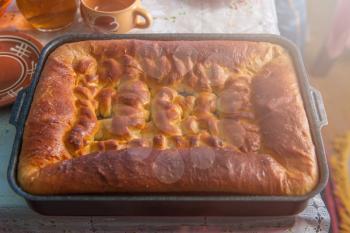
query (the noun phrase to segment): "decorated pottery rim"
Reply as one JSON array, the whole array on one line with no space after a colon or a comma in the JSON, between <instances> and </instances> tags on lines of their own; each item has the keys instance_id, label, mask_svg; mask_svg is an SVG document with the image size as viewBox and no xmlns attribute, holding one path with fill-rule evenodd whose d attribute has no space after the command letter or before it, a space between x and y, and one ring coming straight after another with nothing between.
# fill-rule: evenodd
<instances>
[{"instance_id":1,"label":"decorated pottery rim","mask_svg":"<svg viewBox=\"0 0 350 233\"><path fill-rule=\"evenodd\" d=\"M8 41L21 42L22 44L21 46L13 48L13 50L10 49L11 52L6 52L0 51L0 57L8 57L16 61L21 69L20 73L20 77L17 77L18 80L14 81L11 85L5 88L0 90L0 94L1 94L8 98L0 98L0 107L6 106L14 102L16 98L19 91L25 88L30 85L30 82L25 82L29 79L31 79L34 73L34 70L39 58L40 52L43 47L39 41L33 37L27 34L19 32L10 32L6 31L4 32L0 32L0 43L3 41ZM28 61L28 58L26 58L26 52L28 47L34 51L36 59ZM27 62L34 61L33 68L28 66L33 64ZM22 46L24 44L27 46Z\"/></svg>"}]
</instances>

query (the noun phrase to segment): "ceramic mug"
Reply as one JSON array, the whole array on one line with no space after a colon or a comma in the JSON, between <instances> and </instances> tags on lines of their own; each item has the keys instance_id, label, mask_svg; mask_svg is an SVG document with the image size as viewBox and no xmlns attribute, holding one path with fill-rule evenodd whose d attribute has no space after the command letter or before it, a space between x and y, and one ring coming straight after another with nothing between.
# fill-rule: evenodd
<instances>
[{"instance_id":1,"label":"ceramic mug","mask_svg":"<svg viewBox=\"0 0 350 233\"><path fill-rule=\"evenodd\" d=\"M142 8L140 0L81 0L81 13L84 20L88 25L91 28L96 31L104 33L125 33L129 31L134 28L145 28L149 27L152 23L152 17L148 11ZM141 20L142 17L145 20Z\"/></svg>"}]
</instances>

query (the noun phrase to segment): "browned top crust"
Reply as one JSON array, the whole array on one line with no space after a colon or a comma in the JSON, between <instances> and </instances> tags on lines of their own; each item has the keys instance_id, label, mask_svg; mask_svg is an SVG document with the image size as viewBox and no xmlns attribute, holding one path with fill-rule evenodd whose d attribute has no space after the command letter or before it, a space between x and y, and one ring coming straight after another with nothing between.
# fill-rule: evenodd
<instances>
[{"instance_id":1,"label":"browned top crust","mask_svg":"<svg viewBox=\"0 0 350 233\"><path fill-rule=\"evenodd\" d=\"M55 50L48 58L37 87L25 128L19 165L18 180L25 191L35 194L102 193L132 192L137 193L175 192L180 193L226 193L260 195L302 195L312 191L318 180L318 171L314 148L293 64L287 51L277 45L264 42L230 41L167 41L111 40L107 41L88 41L66 44Z\"/></svg>"}]
</instances>

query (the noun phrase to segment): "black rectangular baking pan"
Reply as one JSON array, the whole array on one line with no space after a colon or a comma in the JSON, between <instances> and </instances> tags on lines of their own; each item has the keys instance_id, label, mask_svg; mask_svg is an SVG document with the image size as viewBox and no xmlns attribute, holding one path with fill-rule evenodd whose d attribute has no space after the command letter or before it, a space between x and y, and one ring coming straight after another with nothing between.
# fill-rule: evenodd
<instances>
[{"instance_id":1,"label":"black rectangular baking pan","mask_svg":"<svg viewBox=\"0 0 350 233\"><path fill-rule=\"evenodd\" d=\"M306 207L308 200L323 190L328 180L328 167L321 135L321 128L327 124L327 120L321 96L317 90L310 86L301 56L297 49L291 42L278 36L257 34L246 34L240 35L232 34L133 34L126 35L70 35L58 38L49 43L42 51L37 68L30 87L20 92L13 107L10 122L17 128L8 170L8 180L10 185L17 194L24 198L32 209L42 214L51 215L93 215L158 216L281 216L294 215L300 212ZM16 179L18 158L20 153L25 122L29 112L34 93L46 60L50 53L63 44L86 40L106 40L109 39L131 39L154 40L229 40L260 41L269 42L280 45L290 52L297 74L300 88L311 130L313 141L315 145L320 177L316 188L305 196L281 196L223 195L156 195L126 194L104 195L32 195L22 190Z\"/></svg>"}]
</instances>

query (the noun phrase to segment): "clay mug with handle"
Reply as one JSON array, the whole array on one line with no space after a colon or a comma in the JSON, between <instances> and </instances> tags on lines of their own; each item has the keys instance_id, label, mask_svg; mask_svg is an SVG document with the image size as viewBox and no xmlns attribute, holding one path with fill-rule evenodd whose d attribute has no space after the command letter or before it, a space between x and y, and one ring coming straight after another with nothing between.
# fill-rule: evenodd
<instances>
[{"instance_id":1,"label":"clay mug with handle","mask_svg":"<svg viewBox=\"0 0 350 233\"><path fill-rule=\"evenodd\" d=\"M152 23L152 17L150 13L145 9L141 5L140 0L81 0L81 5L80 3L82 17L89 27L95 31L103 33L126 33L134 28L141 28L141 29L149 27Z\"/></svg>"}]
</instances>

